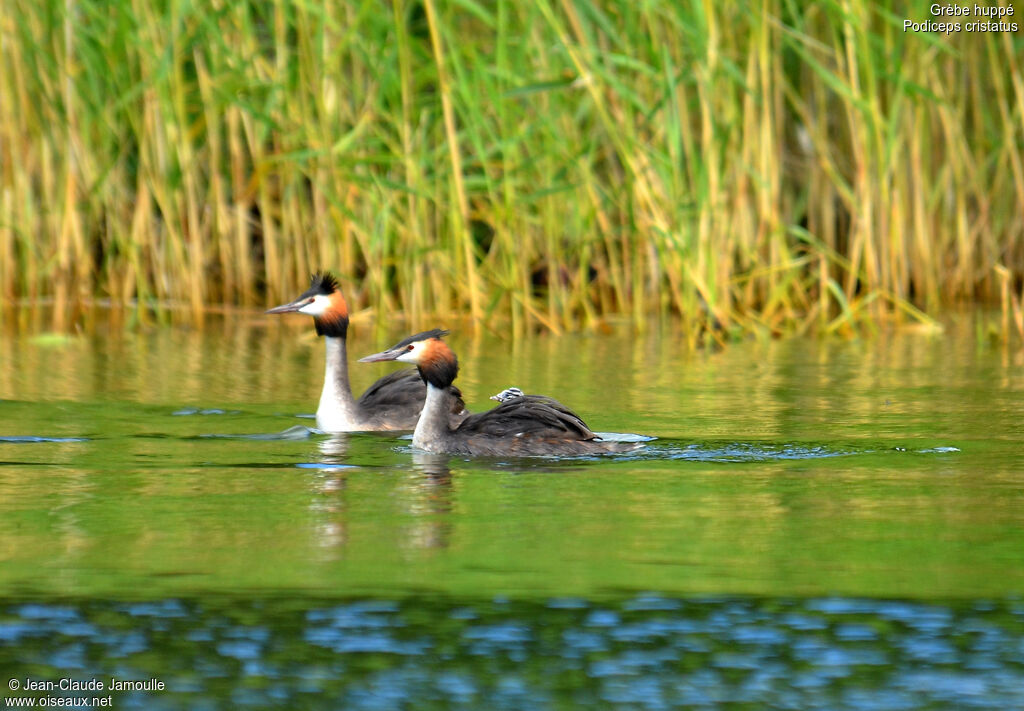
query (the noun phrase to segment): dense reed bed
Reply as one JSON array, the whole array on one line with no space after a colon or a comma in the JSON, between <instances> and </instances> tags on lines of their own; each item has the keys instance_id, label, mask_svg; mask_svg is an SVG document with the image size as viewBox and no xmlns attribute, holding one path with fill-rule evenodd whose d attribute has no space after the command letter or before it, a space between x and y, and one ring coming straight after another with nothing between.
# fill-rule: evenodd
<instances>
[{"instance_id":1,"label":"dense reed bed","mask_svg":"<svg viewBox=\"0 0 1024 711\"><path fill-rule=\"evenodd\" d=\"M62 312L100 298L148 312L183 305L198 315L209 304L263 305L291 297L320 265L339 270L354 305L416 321L467 314L477 323L510 323L514 329L595 327L607 318L681 318L694 339L754 331L784 333L864 327L896 313L922 319L953 302L984 300L1005 305L1004 329L1024 329L1020 316L1024 239L1024 33L904 33L902 10L857 0L805 4L782 0L639 4L612 0L287 2L283 0L6 0L0 30L0 295L9 302L52 298ZM913 4L911 20L929 20L927 4Z\"/></svg>"}]
</instances>

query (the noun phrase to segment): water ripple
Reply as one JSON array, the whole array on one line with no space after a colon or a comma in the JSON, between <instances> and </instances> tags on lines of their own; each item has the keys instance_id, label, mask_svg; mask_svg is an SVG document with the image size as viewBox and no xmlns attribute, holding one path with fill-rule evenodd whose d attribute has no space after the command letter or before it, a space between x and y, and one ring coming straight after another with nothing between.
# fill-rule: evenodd
<instances>
[{"instance_id":1,"label":"water ripple","mask_svg":"<svg viewBox=\"0 0 1024 711\"><path fill-rule=\"evenodd\" d=\"M202 409L198 408L184 408L171 413L174 416L186 416L199 415L203 416L216 415L237 415L242 413L238 410L225 410L217 408Z\"/></svg>"},{"instance_id":2,"label":"water ripple","mask_svg":"<svg viewBox=\"0 0 1024 711\"><path fill-rule=\"evenodd\" d=\"M34 436L0 436L0 443L53 443L76 442L81 442L90 441L90 438L84 437L56 437Z\"/></svg>"},{"instance_id":3,"label":"water ripple","mask_svg":"<svg viewBox=\"0 0 1024 711\"><path fill-rule=\"evenodd\" d=\"M305 440L315 433L315 431L307 427L300 425L296 425L280 432L272 433L234 434L211 433L201 434L190 439L226 439L272 441L282 441Z\"/></svg>"},{"instance_id":4,"label":"water ripple","mask_svg":"<svg viewBox=\"0 0 1024 711\"><path fill-rule=\"evenodd\" d=\"M687 460L705 462L738 463L795 460L812 460L888 453L893 454L905 453L918 454L946 454L959 452L959 448L948 446L914 449L901 446L864 446L809 443L719 442L686 443L664 439L650 444L634 453L619 455L623 458L646 460Z\"/></svg>"}]
</instances>

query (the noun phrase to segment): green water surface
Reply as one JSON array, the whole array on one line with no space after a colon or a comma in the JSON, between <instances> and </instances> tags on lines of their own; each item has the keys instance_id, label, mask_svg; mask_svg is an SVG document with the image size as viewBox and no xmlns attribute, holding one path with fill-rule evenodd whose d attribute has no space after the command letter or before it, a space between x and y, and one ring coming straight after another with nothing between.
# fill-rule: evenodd
<instances>
[{"instance_id":1,"label":"green water surface","mask_svg":"<svg viewBox=\"0 0 1024 711\"><path fill-rule=\"evenodd\" d=\"M597 600L654 591L662 595L851 596L929 600L1004 598L1024 592L1024 469L1021 465L1024 353L977 340L970 326L954 324L937 336L906 330L853 341L792 340L737 343L722 351L693 353L672 333L548 336L511 341L456 332L449 340L463 365L458 383L472 410L488 408L490 395L510 385L556 397L578 411L594 430L657 436L639 455L588 460L490 460L429 456L412 451L408 440L384 434L326 435L309 432L322 380L323 351L307 320L251 316L229 318L200 331L171 328L133 334L111 329L65 339L5 334L0 345L0 598L158 599L223 594L335 597L424 595L527 599L574 596ZM353 360L405 334L376 337L356 327L349 346ZM390 366L351 364L357 393Z\"/></svg>"}]
</instances>

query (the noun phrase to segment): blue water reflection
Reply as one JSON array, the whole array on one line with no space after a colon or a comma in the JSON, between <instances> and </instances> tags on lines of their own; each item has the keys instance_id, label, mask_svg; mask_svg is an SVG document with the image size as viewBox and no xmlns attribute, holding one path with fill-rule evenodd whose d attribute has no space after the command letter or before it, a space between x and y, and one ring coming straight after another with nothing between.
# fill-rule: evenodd
<instances>
[{"instance_id":1,"label":"blue water reflection","mask_svg":"<svg viewBox=\"0 0 1024 711\"><path fill-rule=\"evenodd\" d=\"M1004 709L1024 707L1024 607L1016 600L947 604L843 598L785 599L764 598L678 599L646 594L612 602L556 597L545 602L445 600L434 596L337 602L291 601L283 599L9 604L0 616L0 666L18 679L159 679L167 691L114 692L116 707L130 709L215 708L476 709L610 708L617 709L724 708L823 709Z\"/></svg>"}]
</instances>

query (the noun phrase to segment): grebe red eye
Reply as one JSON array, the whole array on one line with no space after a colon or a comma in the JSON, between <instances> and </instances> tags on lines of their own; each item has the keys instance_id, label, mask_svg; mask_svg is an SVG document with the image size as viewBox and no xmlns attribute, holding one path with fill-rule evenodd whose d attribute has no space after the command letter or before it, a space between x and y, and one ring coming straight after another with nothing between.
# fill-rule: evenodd
<instances>
[{"instance_id":1,"label":"grebe red eye","mask_svg":"<svg viewBox=\"0 0 1024 711\"><path fill-rule=\"evenodd\" d=\"M408 345L406 349L407 351L411 351L414 349L414 345Z\"/></svg>"}]
</instances>

